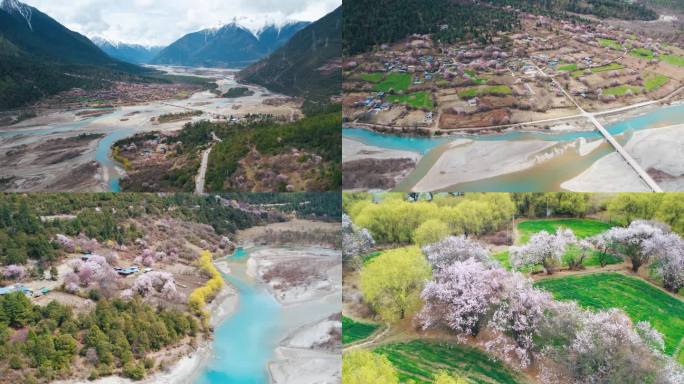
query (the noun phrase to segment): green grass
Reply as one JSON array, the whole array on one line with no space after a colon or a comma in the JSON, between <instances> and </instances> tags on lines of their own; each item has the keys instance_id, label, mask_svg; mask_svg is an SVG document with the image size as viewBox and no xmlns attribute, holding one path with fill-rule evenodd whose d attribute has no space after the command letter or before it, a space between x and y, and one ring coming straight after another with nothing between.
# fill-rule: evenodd
<instances>
[{"instance_id":1,"label":"green grass","mask_svg":"<svg viewBox=\"0 0 684 384\"><path fill-rule=\"evenodd\" d=\"M368 263L375 258L381 255L381 252L376 251L362 257L363 263L364 265Z\"/></svg>"},{"instance_id":2,"label":"green grass","mask_svg":"<svg viewBox=\"0 0 684 384\"><path fill-rule=\"evenodd\" d=\"M374 73L362 73L360 76L361 79L368 82L373 83L377 83L381 81L384 77L383 73L376 72Z\"/></svg>"},{"instance_id":3,"label":"green grass","mask_svg":"<svg viewBox=\"0 0 684 384\"><path fill-rule=\"evenodd\" d=\"M603 94L609 96L625 96L630 90L634 94L640 93L642 90L642 88L637 86L621 85L619 86L607 88L603 90Z\"/></svg>"},{"instance_id":4,"label":"green grass","mask_svg":"<svg viewBox=\"0 0 684 384\"><path fill-rule=\"evenodd\" d=\"M407 104L415 108L424 108L431 109L435 107L433 102L431 93L422 91L421 92L417 92L406 95L391 95L387 96L386 100L391 103L403 104Z\"/></svg>"},{"instance_id":5,"label":"green grass","mask_svg":"<svg viewBox=\"0 0 684 384\"><path fill-rule=\"evenodd\" d=\"M412 381L418 384L431 383L434 375L440 371L445 370L451 374L461 376L473 383L486 384L516 384L525 382L519 375L499 362L493 360L486 354L477 349L464 345L448 343L441 343L419 340L408 342L396 343L380 346L373 351L386 356L399 372L400 382L405 383Z\"/></svg>"},{"instance_id":6,"label":"green grass","mask_svg":"<svg viewBox=\"0 0 684 384\"><path fill-rule=\"evenodd\" d=\"M458 94L461 99L469 99L478 96L490 94L497 95L509 95L513 92L510 87L506 85L496 85L498 86L479 87L475 87L467 88L459 92Z\"/></svg>"},{"instance_id":7,"label":"green grass","mask_svg":"<svg viewBox=\"0 0 684 384\"><path fill-rule=\"evenodd\" d=\"M395 92L404 91L408 90L412 80L412 76L407 73L390 73L380 82L376 84L375 89L377 91L388 92L393 89Z\"/></svg>"},{"instance_id":8,"label":"green grass","mask_svg":"<svg viewBox=\"0 0 684 384\"><path fill-rule=\"evenodd\" d=\"M509 250L507 250L492 255L491 257L499 262L504 269L511 270L513 269L510 260ZM591 267L600 266L600 256L602 256L601 252L597 250L592 250L588 256L583 261L582 265L585 267ZM564 260L561 264L561 268L567 268L568 264L565 260L567 258L575 256L581 250L576 246L570 244L563 258ZM541 264L537 264L533 265L529 265L516 269L518 272L529 273L542 272L543 268ZM622 260L615 256L607 254L607 265L620 263Z\"/></svg>"},{"instance_id":9,"label":"green grass","mask_svg":"<svg viewBox=\"0 0 684 384\"><path fill-rule=\"evenodd\" d=\"M650 60L654 59L654 53L652 50L644 48L636 48L630 51L630 55L636 57Z\"/></svg>"},{"instance_id":10,"label":"green grass","mask_svg":"<svg viewBox=\"0 0 684 384\"><path fill-rule=\"evenodd\" d=\"M618 63L613 63L609 64L597 67L593 67L590 69L592 73L598 73L616 70L622 69L625 67L624 66ZM576 78L581 76L584 74L584 70L578 70L571 73L571 76Z\"/></svg>"},{"instance_id":11,"label":"green grass","mask_svg":"<svg viewBox=\"0 0 684 384\"><path fill-rule=\"evenodd\" d=\"M599 38L598 41L601 46L617 50L623 50L623 46L618 42L614 40L602 38Z\"/></svg>"},{"instance_id":12,"label":"green grass","mask_svg":"<svg viewBox=\"0 0 684 384\"><path fill-rule=\"evenodd\" d=\"M683 56L671 55L663 55L659 57L661 58L661 60L669 64L681 67L684 67L684 58Z\"/></svg>"},{"instance_id":13,"label":"green grass","mask_svg":"<svg viewBox=\"0 0 684 384\"><path fill-rule=\"evenodd\" d=\"M502 267L508 270L513 270L513 267L510 261L510 255L508 250L491 255L491 257L499 262ZM521 268L516 269L516 271L526 273L530 273L539 272L543 271L543 267L540 265L528 265Z\"/></svg>"},{"instance_id":14,"label":"green grass","mask_svg":"<svg viewBox=\"0 0 684 384\"><path fill-rule=\"evenodd\" d=\"M354 320L343 315L342 320L342 338L343 344L348 344L356 342L365 339L375 332L379 327L379 325L375 324L360 322Z\"/></svg>"},{"instance_id":15,"label":"green grass","mask_svg":"<svg viewBox=\"0 0 684 384\"><path fill-rule=\"evenodd\" d=\"M669 80L668 76L652 73L654 74L648 74L644 79L643 85L646 91L650 92L658 89L667 83Z\"/></svg>"},{"instance_id":16,"label":"green grass","mask_svg":"<svg viewBox=\"0 0 684 384\"><path fill-rule=\"evenodd\" d=\"M586 275L570 276L539 281L535 285L553 293L555 298L561 300L575 300L583 307L593 309L619 308L624 310L634 322L647 321L655 328L663 334L665 341L666 353L673 354L684 337L684 302L673 297L640 279L616 273L598 273Z\"/></svg>"},{"instance_id":17,"label":"green grass","mask_svg":"<svg viewBox=\"0 0 684 384\"><path fill-rule=\"evenodd\" d=\"M597 73L616 70L622 69L625 67L621 64L617 63L613 63L605 65L591 68L592 73Z\"/></svg>"},{"instance_id":18,"label":"green grass","mask_svg":"<svg viewBox=\"0 0 684 384\"><path fill-rule=\"evenodd\" d=\"M518 244L523 244L527 243L532 235L543 230L554 234L559 227L571 229L577 238L587 238L603 232L611 228L610 224L596 220L590 219L584 219L571 218L567 219L535 220L529 220L518 223L517 228L519 237L516 242ZM599 257L603 254L594 249L585 259L582 264L586 267L600 266ZM508 251L503 251L491 256L496 260L506 269L511 270L510 256ZM521 272L528 273L539 272L543 270L542 265L529 265L517 270ZM576 246L570 245L564 257L570 257L578 253L581 250ZM621 263L620 259L612 255L608 255L608 264L612 264ZM563 262L561 266L567 268L567 262Z\"/></svg>"},{"instance_id":19,"label":"green grass","mask_svg":"<svg viewBox=\"0 0 684 384\"><path fill-rule=\"evenodd\" d=\"M486 83L487 79L485 78L478 77L476 72L472 70L465 70L464 73L477 84L482 85Z\"/></svg>"},{"instance_id":20,"label":"green grass","mask_svg":"<svg viewBox=\"0 0 684 384\"><path fill-rule=\"evenodd\" d=\"M569 218L567 219L533 220L528 220L518 223L517 228L519 235L518 243L523 244L527 243L532 235L543 230L554 234L559 227L567 228L573 231L578 238L587 238L598 234L610 229L612 225L598 220L588 219Z\"/></svg>"},{"instance_id":21,"label":"green grass","mask_svg":"<svg viewBox=\"0 0 684 384\"><path fill-rule=\"evenodd\" d=\"M577 64L573 64L562 64L556 68L558 69L556 70L563 71L576 71L577 69Z\"/></svg>"}]
</instances>

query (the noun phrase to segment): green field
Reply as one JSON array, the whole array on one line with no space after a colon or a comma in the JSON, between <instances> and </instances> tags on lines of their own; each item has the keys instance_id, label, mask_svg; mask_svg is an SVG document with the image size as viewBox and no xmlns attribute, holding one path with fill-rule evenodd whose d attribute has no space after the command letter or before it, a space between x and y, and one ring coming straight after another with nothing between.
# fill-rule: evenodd
<instances>
[{"instance_id":1,"label":"green field","mask_svg":"<svg viewBox=\"0 0 684 384\"><path fill-rule=\"evenodd\" d=\"M683 56L671 55L663 55L659 57L661 58L661 60L669 64L677 66L684 67L684 58Z\"/></svg>"},{"instance_id":2,"label":"green field","mask_svg":"<svg viewBox=\"0 0 684 384\"><path fill-rule=\"evenodd\" d=\"M619 86L607 88L603 90L603 94L609 96L623 96L627 94L630 90L632 94L637 94L641 92L642 88L637 86L621 85Z\"/></svg>"},{"instance_id":3,"label":"green field","mask_svg":"<svg viewBox=\"0 0 684 384\"><path fill-rule=\"evenodd\" d=\"M425 108L430 109L434 108L434 104L432 98L431 92L420 91L422 92L417 92L406 95L391 95L387 96L386 100L391 103L403 104L407 104L415 108Z\"/></svg>"},{"instance_id":4,"label":"green field","mask_svg":"<svg viewBox=\"0 0 684 384\"><path fill-rule=\"evenodd\" d=\"M458 375L466 378L471 382L481 384L516 384L525 382L521 377L498 361L494 361L487 355L481 351L465 345L417 340L409 342L388 344L378 347L373 351L387 357L399 372L400 382L405 383L412 381L418 384L431 383L434 375L440 371L446 370L453 375Z\"/></svg>"},{"instance_id":5,"label":"green field","mask_svg":"<svg viewBox=\"0 0 684 384\"><path fill-rule=\"evenodd\" d=\"M376 73L362 73L360 76L362 80L373 83L377 83L381 81L384 77L383 73L374 72Z\"/></svg>"},{"instance_id":6,"label":"green field","mask_svg":"<svg viewBox=\"0 0 684 384\"><path fill-rule=\"evenodd\" d=\"M592 73L599 73L603 72L617 70L622 69L625 67L623 65L616 63L612 63L610 64L609 64L597 67L593 67L590 69ZM583 75L584 74L584 70L579 70L571 73L572 78L573 77L579 77Z\"/></svg>"},{"instance_id":7,"label":"green field","mask_svg":"<svg viewBox=\"0 0 684 384\"><path fill-rule=\"evenodd\" d=\"M588 267L601 266L600 257L602 253L596 250L592 250L588 256L583 261L582 265ZM503 251L492 255L492 258L496 260L506 269L511 270L512 266L510 260L509 251ZM530 265L516 270L526 273L541 272L544 268L540 265ZM580 250L579 248L571 244L567 249L564 257L571 257L577 254ZM606 253L607 265L620 263L622 260L615 256ZM565 260L561 264L561 268L567 268L568 264Z\"/></svg>"},{"instance_id":8,"label":"green field","mask_svg":"<svg viewBox=\"0 0 684 384\"><path fill-rule=\"evenodd\" d=\"M513 92L510 87L506 85L496 85L498 86L479 87L475 87L467 88L459 92L458 94L461 99L469 99L478 96L490 94L495 95L509 95Z\"/></svg>"},{"instance_id":9,"label":"green field","mask_svg":"<svg viewBox=\"0 0 684 384\"><path fill-rule=\"evenodd\" d=\"M652 50L644 48L636 48L630 51L630 55L636 57L650 60L654 59L654 53Z\"/></svg>"},{"instance_id":10,"label":"green field","mask_svg":"<svg viewBox=\"0 0 684 384\"><path fill-rule=\"evenodd\" d=\"M659 74L648 74L644 79L644 87L647 92L653 91L658 89L667 83L670 80L667 76Z\"/></svg>"},{"instance_id":11,"label":"green field","mask_svg":"<svg viewBox=\"0 0 684 384\"><path fill-rule=\"evenodd\" d=\"M407 73L390 73L380 82L376 84L375 89L377 91L388 92L393 89L395 92L404 91L408 90L412 80L412 76Z\"/></svg>"},{"instance_id":12,"label":"green field","mask_svg":"<svg viewBox=\"0 0 684 384\"><path fill-rule=\"evenodd\" d=\"M593 274L547 279L538 282L534 285L552 292L555 298L562 300L574 300L584 307L593 309L620 308L624 310L634 322L647 321L664 335L667 354L673 354L684 337L684 302L673 297L640 279L616 273L597 273ZM684 355L680 353L678 359L681 363Z\"/></svg>"},{"instance_id":13,"label":"green field","mask_svg":"<svg viewBox=\"0 0 684 384\"><path fill-rule=\"evenodd\" d=\"M376 331L379 327L379 325L375 324L359 322L345 316L342 316L342 338L343 344L348 344L356 342L364 339L368 337Z\"/></svg>"},{"instance_id":14,"label":"green field","mask_svg":"<svg viewBox=\"0 0 684 384\"><path fill-rule=\"evenodd\" d=\"M482 85L486 83L487 79L478 77L476 72L472 70L465 70L464 73L477 84Z\"/></svg>"},{"instance_id":15,"label":"green field","mask_svg":"<svg viewBox=\"0 0 684 384\"><path fill-rule=\"evenodd\" d=\"M615 63L605 65L591 68L592 73L597 73L615 70L623 69L625 67L621 64Z\"/></svg>"},{"instance_id":16,"label":"green field","mask_svg":"<svg viewBox=\"0 0 684 384\"><path fill-rule=\"evenodd\" d=\"M614 40L602 38L599 38L598 41L601 46L606 47L617 50L623 50L623 46L618 42Z\"/></svg>"},{"instance_id":17,"label":"green field","mask_svg":"<svg viewBox=\"0 0 684 384\"><path fill-rule=\"evenodd\" d=\"M570 218L568 219L534 220L523 221L517 224L518 235L517 244L523 244L527 243L532 235L543 230L554 234L559 227L567 228L572 230L577 238L587 238L603 232L611 228L610 224L596 220L590 219L582 219ZM492 255L492 258L496 260L506 269L511 270L512 268L508 251L503 251ZM593 250L585 259L582 264L586 267L595 266L600 266L599 256L603 254L597 250ZM538 272L543 270L542 265L530 265L518 270L527 273ZM566 257L574 255L580 251L577 246L570 245L566 253ZM607 264L614 264L622 262L619 258L607 254L608 260ZM563 262L561 267L567 267L567 262Z\"/></svg>"},{"instance_id":18,"label":"green field","mask_svg":"<svg viewBox=\"0 0 684 384\"><path fill-rule=\"evenodd\" d=\"M577 64L562 64L556 68L558 69L556 70L563 71L576 71L577 69Z\"/></svg>"},{"instance_id":19,"label":"green field","mask_svg":"<svg viewBox=\"0 0 684 384\"><path fill-rule=\"evenodd\" d=\"M559 227L567 228L572 230L578 238L587 238L599 234L609 229L613 226L601 221L590 219L585 219L570 218L566 219L536 220L528 220L518 223L517 228L519 234L518 243L525 244L529 239L532 234L545 230L550 233L555 233Z\"/></svg>"}]
</instances>

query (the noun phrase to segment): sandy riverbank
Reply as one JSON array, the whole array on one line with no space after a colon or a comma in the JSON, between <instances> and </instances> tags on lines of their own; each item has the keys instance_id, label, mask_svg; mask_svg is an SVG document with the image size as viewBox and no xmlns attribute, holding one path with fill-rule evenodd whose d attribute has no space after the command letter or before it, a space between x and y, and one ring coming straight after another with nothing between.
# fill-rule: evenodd
<instances>
[{"instance_id":1,"label":"sandy riverbank","mask_svg":"<svg viewBox=\"0 0 684 384\"><path fill-rule=\"evenodd\" d=\"M418 152L397 150L368 145L356 140L343 137L343 173L342 188L347 191L360 190L388 190L394 188L398 183L415 170L416 165L422 156Z\"/></svg>"},{"instance_id":2,"label":"sandy riverbank","mask_svg":"<svg viewBox=\"0 0 684 384\"><path fill-rule=\"evenodd\" d=\"M342 286L341 251L318 247L303 247L295 246L291 248L263 248L251 253L248 272L266 284L270 292L285 308L283 323L287 329L285 338L280 341L268 366L272 384L335 384L341 382L341 337L342 327L340 315ZM287 264L296 268L280 276L271 277L271 271L285 269Z\"/></svg>"},{"instance_id":3,"label":"sandy riverbank","mask_svg":"<svg viewBox=\"0 0 684 384\"><path fill-rule=\"evenodd\" d=\"M419 180L412 189L417 192L440 190L456 184L493 177L524 170L533 166L539 161L538 156L547 157L545 153L558 143L554 142L538 140L504 141L476 141L464 139L458 139L449 144L449 148L445 150L423 178Z\"/></svg>"},{"instance_id":4,"label":"sandy riverbank","mask_svg":"<svg viewBox=\"0 0 684 384\"><path fill-rule=\"evenodd\" d=\"M345 137L343 137L343 145L342 156L343 162L353 161L357 160L370 158L375 159L394 159L407 158L416 162L421 158L420 154L416 152L391 149L368 145L356 140Z\"/></svg>"},{"instance_id":5,"label":"sandy riverbank","mask_svg":"<svg viewBox=\"0 0 684 384\"><path fill-rule=\"evenodd\" d=\"M645 130L636 132L624 147L628 153L653 177L664 191L684 191L684 159L681 154L684 153L684 123L667 127Z\"/></svg>"},{"instance_id":6,"label":"sandy riverbank","mask_svg":"<svg viewBox=\"0 0 684 384\"><path fill-rule=\"evenodd\" d=\"M592 164L590 168L586 170L579 175L562 183L561 188L571 191L578 192L646 192L650 191L647 185L641 180L637 174L616 151L605 156Z\"/></svg>"}]
</instances>

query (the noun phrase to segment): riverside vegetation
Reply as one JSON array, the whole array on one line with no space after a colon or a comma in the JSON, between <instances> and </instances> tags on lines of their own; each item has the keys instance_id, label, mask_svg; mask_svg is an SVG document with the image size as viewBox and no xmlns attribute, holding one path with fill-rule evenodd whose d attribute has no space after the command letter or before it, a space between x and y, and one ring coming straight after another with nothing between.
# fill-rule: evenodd
<instances>
[{"instance_id":1,"label":"riverside vegetation","mask_svg":"<svg viewBox=\"0 0 684 384\"><path fill-rule=\"evenodd\" d=\"M338 195L334 193L315 193L263 194L242 200L240 195L211 196L139 194L66 194L0 194L0 284L6 289L21 287L18 291L0 295L0 382L42 383L57 380L81 380L116 375L138 380L161 371L211 337L204 305L214 299L223 285L223 277L213 265L212 254L233 252L230 238L238 230L262 224L286 221L294 217L336 220L332 215L340 211ZM124 277L117 272L132 265L150 268Z\"/></svg>"}]
</instances>

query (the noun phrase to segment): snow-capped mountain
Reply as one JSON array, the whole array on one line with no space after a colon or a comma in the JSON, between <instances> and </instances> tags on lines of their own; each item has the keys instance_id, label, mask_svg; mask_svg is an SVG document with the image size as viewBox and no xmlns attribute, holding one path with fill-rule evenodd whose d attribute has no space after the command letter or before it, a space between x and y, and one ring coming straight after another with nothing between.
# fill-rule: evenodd
<instances>
[{"instance_id":1,"label":"snow-capped mountain","mask_svg":"<svg viewBox=\"0 0 684 384\"><path fill-rule=\"evenodd\" d=\"M267 57L239 72L238 79L251 83L259 84L275 92L317 100L326 99L333 95L339 94L341 87L341 68L320 70L332 62L339 61L342 49L342 36L341 32L342 18L342 6L299 31L280 48Z\"/></svg>"},{"instance_id":2,"label":"snow-capped mountain","mask_svg":"<svg viewBox=\"0 0 684 384\"><path fill-rule=\"evenodd\" d=\"M0 9L1 9L8 13L15 13L21 16L27 23L29 29L33 29L31 22L32 8L29 6L16 0L3 0L0 5Z\"/></svg>"},{"instance_id":3,"label":"snow-capped mountain","mask_svg":"<svg viewBox=\"0 0 684 384\"><path fill-rule=\"evenodd\" d=\"M58 22L39 10L16 0L3 0L0 4L0 36L9 41L15 46L33 57L57 61L63 63L72 63L102 65L116 65L117 61L109 57L105 54L86 37L65 27Z\"/></svg>"},{"instance_id":4,"label":"snow-capped mountain","mask_svg":"<svg viewBox=\"0 0 684 384\"><path fill-rule=\"evenodd\" d=\"M116 41L108 40L101 37L94 37L90 40L111 57L127 62L137 64L145 64L150 62L164 47L160 46L145 46L137 44L132 44Z\"/></svg>"},{"instance_id":5,"label":"snow-capped mountain","mask_svg":"<svg viewBox=\"0 0 684 384\"><path fill-rule=\"evenodd\" d=\"M242 21L234 20L232 22L217 28L211 28L188 34L179 39L161 51L151 63L156 64L164 64L194 66L241 68L255 62L271 53L287 42L295 33L307 26L309 22L290 22L279 24L266 24L255 28L254 24L250 27L243 25Z\"/></svg>"}]
</instances>

